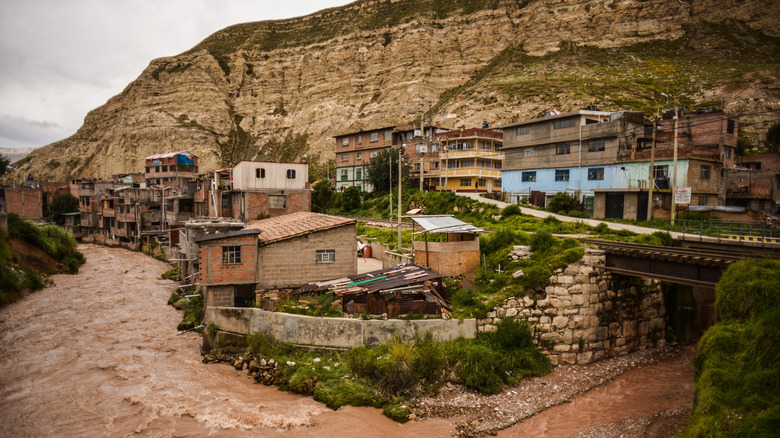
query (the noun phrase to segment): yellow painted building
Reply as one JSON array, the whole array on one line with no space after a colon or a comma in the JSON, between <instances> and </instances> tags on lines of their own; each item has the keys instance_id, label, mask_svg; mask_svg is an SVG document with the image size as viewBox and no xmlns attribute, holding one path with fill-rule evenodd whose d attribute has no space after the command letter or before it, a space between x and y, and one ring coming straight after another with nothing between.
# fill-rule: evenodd
<instances>
[{"instance_id":1,"label":"yellow painted building","mask_svg":"<svg viewBox=\"0 0 780 438\"><path fill-rule=\"evenodd\" d=\"M486 129L473 128L460 131L451 131L439 134L436 137L440 145L439 162L439 190L458 191L501 192L501 169L504 156L502 149L502 133Z\"/></svg>"}]
</instances>

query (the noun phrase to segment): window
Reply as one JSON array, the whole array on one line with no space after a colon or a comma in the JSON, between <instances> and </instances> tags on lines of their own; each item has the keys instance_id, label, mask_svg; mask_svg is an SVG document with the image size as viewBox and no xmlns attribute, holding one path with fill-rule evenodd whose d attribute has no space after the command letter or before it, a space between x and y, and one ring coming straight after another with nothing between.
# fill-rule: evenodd
<instances>
[{"instance_id":1,"label":"window","mask_svg":"<svg viewBox=\"0 0 780 438\"><path fill-rule=\"evenodd\" d=\"M698 199L698 205L708 205L708 197L706 196L699 196Z\"/></svg>"},{"instance_id":2,"label":"window","mask_svg":"<svg viewBox=\"0 0 780 438\"><path fill-rule=\"evenodd\" d=\"M479 178L478 183L480 187L485 187L486 185L486 179L480 179Z\"/></svg>"},{"instance_id":3,"label":"window","mask_svg":"<svg viewBox=\"0 0 780 438\"><path fill-rule=\"evenodd\" d=\"M555 181L562 182L568 182L569 180L570 172L568 169L562 170L556 169L555 172Z\"/></svg>"},{"instance_id":4,"label":"window","mask_svg":"<svg viewBox=\"0 0 780 438\"><path fill-rule=\"evenodd\" d=\"M357 180L361 180L362 178L362 171L363 170L359 169L355 171L355 179Z\"/></svg>"},{"instance_id":5,"label":"window","mask_svg":"<svg viewBox=\"0 0 780 438\"><path fill-rule=\"evenodd\" d=\"M494 188L500 188L501 186L501 180L495 180L493 184Z\"/></svg>"},{"instance_id":6,"label":"window","mask_svg":"<svg viewBox=\"0 0 780 438\"><path fill-rule=\"evenodd\" d=\"M379 138L379 134L376 132L370 134L370 142L377 142Z\"/></svg>"},{"instance_id":7,"label":"window","mask_svg":"<svg viewBox=\"0 0 780 438\"><path fill-rule=\"evenodd\" d=\"M700 179L706 180L705 179L710 179L710 166L708 165L701 165L700 168ZM707 205L705 204L699 204L702 205Z\"/></svg>"},{"instance_id":8,"label":"window","mask_svg":"<svg viewBox=\"0 0 780 438\"><path fill-rule=\"evenodd\" d=\"M534 157L536 156L536 152L534 148L527 148L523 150L523 157L526 158Z\"/></svg>"},{"instance_id":9,"label":"window","mask_svg":"<svg viewBox=\"0 0 780 438\"><path fill-rule=\"evenodd\" d=\"M378 154L378 152L376 151L371 151L369 154L369 158L375 158Z\"/></svg>"},{"instance_id":10,"label":"window","mask_svg":"<svg viewBox=\"0 0 780 438\"><path fill-rule=\"evenodd\" d=\"M530 133L530 127L528 126L525 126L521 127L517 127L516 130L516 135L520 136L521 135L526 135Z\"/></svg>"},{"instance_id":11,"label":"window","mask_svg":"<svg viewBox=\"0 0 780 438\"><path fill-rule=\"evenodd\" d=\"M357 138L357 144L362 144L362 135L358 135Z\"/></svg>"},{"instance_id":12,"label":"window","mask_svg":"<svg viewBox=\"0 0 780 438\"><path fill-rule=\"evenodd\" d=\"M256 177L259 178L265 178L265 169L263 168L259 168L257 169L256 170Z\"/></svg>"},{"instance_id":13,"label":"window","mask_svg":"<svg viewBox=\"0 0 780 438\"><path fill-rule=\"evenodd\" d=\"M349 157L349 154L342 154L341 157L341 161L344 162L348 161Z\"/></svg>"},{"instance_id":14,"label":"window","mask_svg":"<svg viewBox=\"0 0 780 438\"><path fill-rule=\"evenodd\" d=\"M268 195L268 209L282 209L286 208L286 195Z\"/></svg>"},{"instance_id":15,"label":"window","mask_svg":"<svg viewBox=\"0 0 780 438\"><path fill-rule=\"evenodd\" d=\"M392 141L392 132L391 130L387 130L385 131L384 132L384 140L387 141Z\"/></svg>"},{"instance_id":16,"label":"window","mask_svg":"<svg viewBox=\"0 0 780 438\"><path fill-rule=\"evenodd\" d=\"M335 263L335 250L316 250L316 263Z\"/></svg>"},{"instance_id":17,"label":"window","mask_svg":"<svg viewBox=\"0 0 780 438\"><path fill-rule=\"evenodd\" d=\"M735 130L735 121L732 119L728 119L727 124L727 133L730 134L734 134Z\"/></svg>"},{"instance_id":18,"label":"window","mask_svg":"<svg viewBox=\"0 0 780 438\"><path fill-rule=\"evenodd\" d=\"M467 178L464 178L460 179L460 186L463 187L470 187L471 185L471 180Z\"/></svg>"},{"instance_id":19,"label":"window","mask_svg":"<svg viewBox=\"0 0 780 438\"><path fill-rule=\"evenodd\" d=\"M431 165L433 169L439 169L439 164L441 163L437 162L432 162Z\"/></svg>"},{"instance_id":20,"label":"window","mask_svg":"<svg viewBox=\"0 0 780 438\"><path fill-rule=\"evenodd\" d=\"M494 163L494 168L497 169L501 169L502 167L502 163L499 161L495 162Z\"/></svg>"},{"instance_id":21,"label":"window","mask_svg":"<svg viewBox=\"0 0 780 438\"><path fill-rule=\"evenodd\" d=\"M296 179L296 171L293 169L288 169L287 172L287 179Z\"/></svg>"},{"instance_id":22,"label":"window","mask_svg":"<svg viewBox=\"0 0 780 438\"><path fill-rule=\"evenodd\" d=\"M668 165L663 165L661 166L654 166L653 169L654 178L664 178L668 176Z\"/></svg>"},{"instance_id":23,"label":"window","mask_svg":"<svg viewBox=\"0 0 780 438\"><path fill-rule=\"evenodd\" d=\"M603 139L594 139L588 141L588 152L593 152L604 151L605 149L605 140Z\"/></svg>"},{"instance_id":24,"label":"window","mask_svg":"<svg viewBox=\"0 0 780 438\"><path fill-rule=\"evenodd\" d=\"M521 177L522 182L535 182L536 180L536 172L534 171L531 171L527 172L522 172Z\"/></svg>"},{"instance_id":25,"label":"window","mask_svg":"<svg viewBox=\"0 0 780 438\"><path fill-rule=\"evenodd\" d=\"M732 148L728 147L724 147L724 158L729 159L731 158L732 154Z\"/></svg>"},{"instance_id":26,"label":"window","mask_svg":"<svg viewBox=\"0 0 780 438\"><path fill-rule=\"evenodd\" d=\"M575 120L574 118L570 118L568 119L558 120L554 121L554 125L553 127L555 130L560 129L570 128L575 126Z\"/></svg>"},{"instance_id":27,"label":"window","mask_svg":"<svg viewBox=\"0 0 780 438\"><path fill-rule=\"evenodd\" d=\"M570 154L570 145L567 143L560 143L556 145L556 155L559 155Z\"/></svg>"},{"instance_id":28,"label":"window","mask_svg":"<svg viewBox=\"0 0 780 438\"><path fill-rule=\"evenodd\" d=\"M360 160L362 159L361 156L362 158L362 153L358 152L356 154L356 160Z\"/></svg>"},{"instance_id":29,"label":"window","mask_svg":"<svg viewBox=\"0 0 780 438\"><path fill-rule=\"evenodd\" d=\"M348 137L344 137L342 140L342 146L349 146L349 139Z\"/></svg>"},{"instance_id":30,"label":"window","mask_svg":"<svg viewBox=\"0 0 780 438\"><path fill-rule=\"evenodd\" d=\"M222 249L223 256L222 259L223 264L241 264L241 246L223 246Z\"/></svg>"},{"instance_id":31,"label":"window","mask_svg":"<svg viewBox=\"0 0 780 438\"><path fill-rule=\"evenodd\" d=\"M341 180L344 181L348 180L348 170L346 169L342 169L341 172Z\"/></svg>"},{"instance_id":32,"label":"window","mask_svg":"<svg viewBox=\"0 0 780 438\"><path fill-rule=\"evenodd\" d=\"M604 168L591 168L589 169L588 170L588 180L604 180Z\"/></svg>"},{"instance_id":33,"label":"window","mask_svg":"<svg viewBox=\"0 0 780 438\"><path fill-rule=\"evenodd\" d=\"M415 171L420 171L421 165L420 163L415 163Z\"/></svg>"}]
</instances>

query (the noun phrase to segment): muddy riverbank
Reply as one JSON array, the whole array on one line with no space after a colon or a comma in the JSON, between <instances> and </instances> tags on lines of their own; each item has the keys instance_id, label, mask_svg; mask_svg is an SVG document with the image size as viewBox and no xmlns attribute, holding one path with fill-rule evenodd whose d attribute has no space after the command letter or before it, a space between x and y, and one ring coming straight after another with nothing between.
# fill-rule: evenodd
<instances>
[{"instance_id":1,"label":"muddy riverbank","mask_svg":"<svg viewBox=\"0 0 780 438\"><path fill-rule=\"evenodd\" d=\"M87 261L78 275L54 275L54 285L0 309L0 400L5 408L0 411L0 436L265 436L420 437L482 434L499 431L506 436L568 436L585 432L597 437L609 430L644 430L645 436L652 436L652 425L645 427L646 419L677 409L686 409L692 396L692 370L653 380L666 382L666 389L655 387L637 390L646 373L655 366L660 370L689 366L691 351L668 349L640 353L591 365L556 367L552 375L527 381L496 396L484 397L450 385L438 397L421 400L414 409L417 419L402 426L386 418L377 409L345 407L335 412L315 401L259 384L229 365L203 364L199 352L200 336L175 330L182 315L165 303L176 285L159 277L169 266L136 252L92 245L81 245ZM608 399L632 395L649 400L647 411L626 410L622 415L600 418L596 424L578 421L576 429L568 427L570 413L556 413L556 409L575 406L575 410L594 411ZM628 375L627 384L611 389L580 406L578 400L620 381ZM679 387L681 396L668 403L664 394L655 402L646 393L668 394L668 387ZM623 405L614 405L609 411L621 412ZM541 424L531 422L547 416Z\"/></svg>"}]
</instances>

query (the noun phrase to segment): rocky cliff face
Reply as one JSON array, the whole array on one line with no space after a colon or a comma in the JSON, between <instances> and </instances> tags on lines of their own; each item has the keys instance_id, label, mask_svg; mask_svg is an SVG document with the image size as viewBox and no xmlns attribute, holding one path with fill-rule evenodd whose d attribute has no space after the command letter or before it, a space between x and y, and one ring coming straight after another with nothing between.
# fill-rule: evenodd
<instances>
[{"instance_id":1,"label":"rocky cliff face","mask_svg":"<svg viewBox=\"0 0 780 438\"><path fill-rule=\"evenodd\" d=\"M600 0L460 1L375 0L359 2L296 19L235 25L213 35L189 51L174 57L157 59L125 90L88 114L83 125L75 135L33 152L18 174L33 173L37 178L100 177L141 170L145 155L185 149L199 156L202 171L230 165L244 159L298 161L306 154L308 160L322 162L333 157L333 135L418 120L424 110L429 117L457 111L455 126L475 126L486 120L495 125L538 115L541 110L554 107L562 111L595 104L604 109L641 109L654 113L662 90L689 106L716 105L734 113L750 112L757 121L768 119L766 111L780 109L779 64L780 31L773 17L780 16L780 5L761 1Z\"/></svg>"}]
</instances>

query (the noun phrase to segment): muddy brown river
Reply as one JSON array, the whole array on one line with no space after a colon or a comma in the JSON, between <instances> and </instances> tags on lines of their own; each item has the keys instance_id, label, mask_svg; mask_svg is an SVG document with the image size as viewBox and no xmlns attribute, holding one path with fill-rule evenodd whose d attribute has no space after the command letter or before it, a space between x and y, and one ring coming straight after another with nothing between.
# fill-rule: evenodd
<instances>
[{"instance_id":1,"label":"muddy brown river","mask_svg":"<svg viewBox=\"0 0 780 438\"><path fill-rule=\"evenodd\" d=\"M54 275L55 284L0 310L0 437L82 436L147 436L162 437L229 436L362 437L419 437L450 436L455 425L443 419L429 419L400 425L384 417L378 409L345 407L336 412L313 400L260 385L226 365L202 365L199 352L200 336L175 331L181 314L165 303L176 285L159 277L169 266L136 252L91 245L81 245L87 261L78 275ZM605 411L626 411L620 416L599 415L597 420L585 421L551 409L506 431L510 436L572 435L595 424L623 421L627 417L660 411L674 405L690 403L692 386L680 390L678 396L671 396L656 385L638 390L636 381L650 380L667 382L665 386L680 389L680 382L692 380L691 364L680 361L679 374L659 365L663 378L653 379L641 371L622 386L611 387L623 378L590 392L559 408L574 406L588 418ZM641 412L623 409L632 393L636 397L629 404L646 406ZM584 397L601 390L605 392L589 400ZM655 400L642 391L660 395Z\"/></svg>"}]
</instances>

